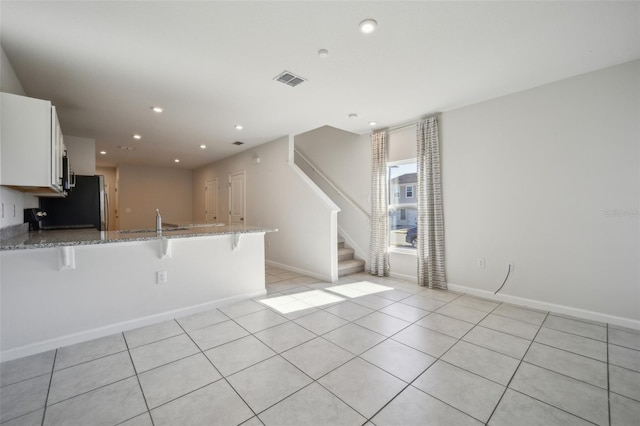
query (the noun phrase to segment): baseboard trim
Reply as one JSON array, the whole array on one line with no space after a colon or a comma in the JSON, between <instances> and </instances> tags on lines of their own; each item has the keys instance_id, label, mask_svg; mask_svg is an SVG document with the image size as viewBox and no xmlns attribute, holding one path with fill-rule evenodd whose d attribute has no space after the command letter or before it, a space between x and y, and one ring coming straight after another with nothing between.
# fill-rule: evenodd
<instances>
[{"instance_id":1,"label":"baseboard trim","mask_svg":"<svg viewBox=\"0 0 640 426\"><path fill-rule=\"evenodd\" d=\"M473 288L455 284L447 283L448 290L469 294L491 300L510 303L535 309L573 316L579 318L637 330L640 330L640 321L631 319L563 305L515 296L504 294L493 294L493 292Z\"/></svg>"},{"instance_id":2,"label":"baseboard trim","mask_svg":"<svg viewBox=\"0 0 640 426\"><path fill-rule=\"evenodd\" d=\"M113 324L76 333L58 337L20 347L10 349L0 352L0 361L2 362L24 357L47 351L61 347L83 342L117 333L123 332L168 320L182 317L194 314L228 304L266 295L266 289L261 291L248 293L208 302L201 304L164 312Z\"/></svg>"},{"instance_id":3,"label":"baseboard trim","mask_svg":"<svg viewBox=\"0 0 640 426\"><path fill-rule=\"evenodd\" d=\"M417 283L417 277L415 276L393 272L390 272L390 277L392 278L396 278L401 279L407 281L411 281L415 283Z\"/></svg>"},{"instance_id":4,"label":"baseboard trim","mask_svg":"<svg viewBox=\"0 0 640 426\"><path fill-rule=\"evenodd\" d=\"M269 260L264 261L267 265L276 267L301 274L329 282L336 282L330 276L317 273L300 268L295 267L285 264Z\"/></svg>"}]
</instances>

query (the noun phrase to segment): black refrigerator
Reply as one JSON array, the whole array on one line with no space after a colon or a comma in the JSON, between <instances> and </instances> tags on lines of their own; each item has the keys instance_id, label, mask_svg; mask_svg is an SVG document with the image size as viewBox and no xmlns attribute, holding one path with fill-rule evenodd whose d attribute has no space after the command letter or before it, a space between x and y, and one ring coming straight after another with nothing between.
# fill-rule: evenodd
<instances>
[{"instance_id":1,"label":"black refrigerator","mask_svg":"<svg viewBox=\"0 0 640 426\"><path fill-rule=\"evenodd\" d=\"M103 176L91 176L75 175L75 187L72 187L66 198L40 198L40 208L47 216L42 216L41 229L70 229L93 228L102 231L106 231L108 226L109 201L105 188Z\"/></svg>"}]
</instances>

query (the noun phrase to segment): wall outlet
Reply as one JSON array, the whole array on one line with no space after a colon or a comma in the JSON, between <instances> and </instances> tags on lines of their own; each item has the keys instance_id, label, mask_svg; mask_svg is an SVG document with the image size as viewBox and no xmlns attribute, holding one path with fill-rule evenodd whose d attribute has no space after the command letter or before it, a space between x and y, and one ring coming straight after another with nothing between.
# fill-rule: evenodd
<instances>
[{"instance_id":1,"label":"wall outlet","mask_svg":"<svg viewBox=\"0 0 640 426\"><path fill-rule=\"evenodd\" d=\"M484 269L485 267L485 259L483 258L477 258L476 263L477 268L481 268Z\"/></svg>"},{"instance_id":2,"label":"wall outlet","mask_svg":"<svg viewBox=\"0 0 640 426\"><path fill-rule=\"evenodd\" d=\"M166 284L168 281L167 275L167 271L158 271L157 274L157 284Z\"/></svg>"},{"instance_id":3,"label":"wall outlet","mask_svg":"<svg viewBox=\"0 0 640 426\"><path fill-rule=\"evenodd\" d=\"M513 272L514 270L514 262L512 261L507 261L505 269L508 271Z\"/></svg>"}]
</instances>

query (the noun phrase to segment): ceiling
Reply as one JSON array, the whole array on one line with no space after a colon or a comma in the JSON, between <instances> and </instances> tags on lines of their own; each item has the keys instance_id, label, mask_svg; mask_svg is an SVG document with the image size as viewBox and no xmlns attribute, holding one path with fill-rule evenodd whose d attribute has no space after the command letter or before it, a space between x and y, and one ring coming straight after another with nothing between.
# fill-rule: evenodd
<instances>
[{"instance_id":1,"label":"ceiling","mask_svg":"<svg viewBox=\"0 0 640 426\"><path fill-rule=\"evenodd\" d=\"M325 125L360 134L371 131L370 120L379 128L411 120L427 113L448 110L635 59L640 57L640 2L566 2L544 1L525 2L339 1L230 1L16 2L3 0L0 6L0 42L28 96L52 100L56 104L64 134L96 139L96 149L108 152L97 157L98 165L133 164L195 168L287 134L297 134ZM274 77L286 69L308 80L295 88L274 81ZM374 34L360 34L358 24L369 17L379 22ZM163 114L152 113L151 106L163 106ZM327 57L318 56L320 48L330 51ZM138 142L132 138L135 133L143 136Z\"/></svg>"}]
</instances>

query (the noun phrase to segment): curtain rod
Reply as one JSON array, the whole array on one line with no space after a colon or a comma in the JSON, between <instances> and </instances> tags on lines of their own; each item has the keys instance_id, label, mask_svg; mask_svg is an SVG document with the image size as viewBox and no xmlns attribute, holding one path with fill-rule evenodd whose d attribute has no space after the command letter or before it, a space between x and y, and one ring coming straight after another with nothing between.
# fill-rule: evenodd
<instances>
[{"instance_id":1,"label":"curtain rod","mask_svg":"<svg viewBox=\"0 0 640 426\"><path fill-rule=\"evenodd\" d=\"M398 125L373 131L372 134L380 131L385 130L389 133L393 133L406 128L417 124L421 121L433 117L438 117L442 114L440 112L430 114L426 115L417 120L400 124Z\"/></svg>"}]
</instances>

